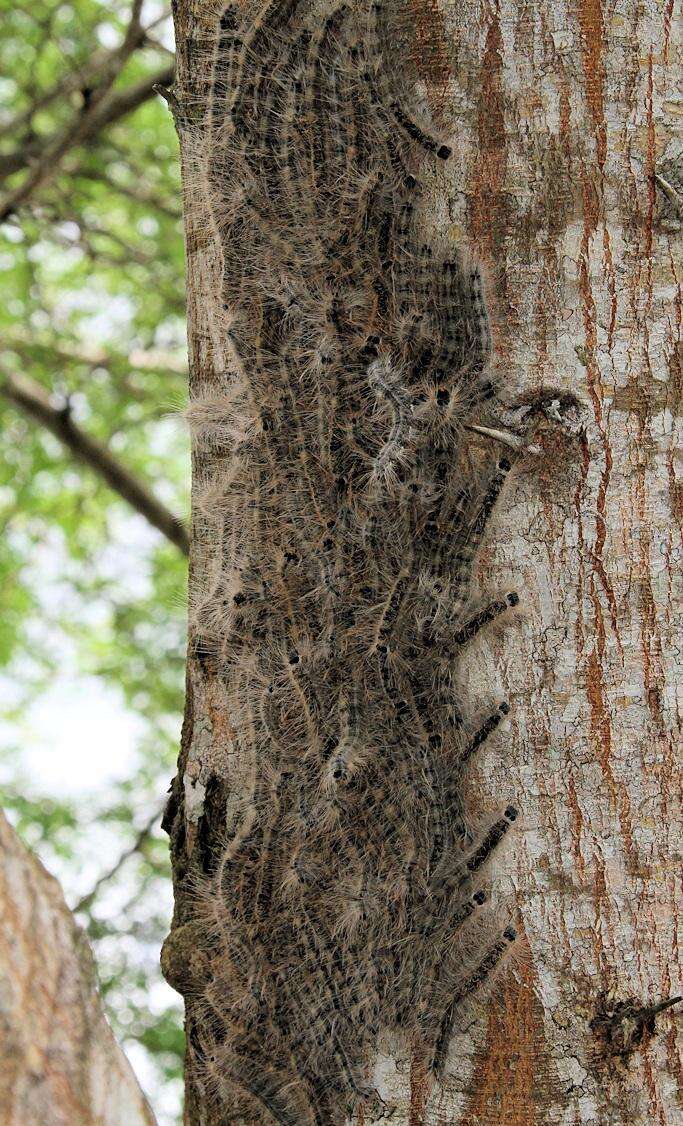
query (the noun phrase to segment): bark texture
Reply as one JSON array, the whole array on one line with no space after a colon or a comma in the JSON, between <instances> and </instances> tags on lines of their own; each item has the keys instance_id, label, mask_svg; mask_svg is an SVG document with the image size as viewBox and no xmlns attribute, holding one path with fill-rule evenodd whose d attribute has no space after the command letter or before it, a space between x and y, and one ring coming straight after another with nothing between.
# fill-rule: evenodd
<instances>
[{"instance_id":1,"label":"bark texture","mask_svg":"<svg viewBox=\"0 0 683 1126\"><path fill-rule=\"evenodd\" d=\"M577 455L547 440L534 463L518 474L478 567L483 590L510 586L524 592L526 619L516 630L481 646L467 668L472 687L499 685L511 702L514 722L508 744L482 753L469 783L469 801L484 814L511 799L521 811L521 828L494 881L497 895L515 901L523 935L522 951L483 1009L456 1031L442 1082L436 1083L411 1045L385 1036L373 1078L393 1122L418 1123L675 1123L681 1118L681 1063L675 1006L658 1014L657 1005L681 991L678 935L680 778L676 754L681 726L680 572L683 495L679 454L681 399L679 209L681 97L674 83L681 62L672 2L626 0L617 8L592 1L528 4L521 0L435 4L411 0L414 34L413 60L435 113L454 142L448 189L434 195L434 215L445 235L484 264L494 339L494 366L512 399L553 385L586 403L588 423ZM188 702L179 770L168 811L178 892L174 928L163 957L168 978L184 993L205 969L186 877L221 846L229 804L248 783L231 754L230 712L220 685L194 658L188 668ZM198 193L186 151L188 293L193 386L199 391L224 369L220 247ZM192 93L204 100L192 42L206 38L214 6L179 3L176 15L182 100L192 112ZM190 1065L186 1116L193 1123L212 1121ZM194 581L206 565L206 548L194 543ZM357 1126L379 1119L369 1107L357 1111Z\"/></svg>"},{"instance_id":2,"label":"bark texture","mask_svg":"<svg viewBox=\"0 0 683 1126\"><path fill-rule=\"evenodd\" d=\"M129 1064L115 1040L104 1015L97 992L94 962L84 934L74 921L58 884L24 846L0 813L0 1119L9 1126L94 1126L153 1126L155 1120Z\"/></svg>"}]
</instances>

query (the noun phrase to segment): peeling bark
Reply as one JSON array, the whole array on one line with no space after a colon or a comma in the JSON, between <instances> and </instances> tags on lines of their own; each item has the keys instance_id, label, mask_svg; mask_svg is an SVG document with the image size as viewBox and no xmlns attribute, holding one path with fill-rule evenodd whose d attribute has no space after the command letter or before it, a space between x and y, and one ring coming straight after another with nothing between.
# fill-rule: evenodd
<instances>
[{"instance_id":1,"label":"peeling bark","mask_svg":"<svg viewBox=\"0 0 683 1126\"><path fill-rule=\"evenodd\" d=\"M456 1032L442 1085L427 1076L409 1046L385 1037L373 1076L397 1123L559 1123L672 1124L680 1120L681 1059L675 1007L654 1014L657 1004L682 991L676 924L682 908L675 866L680 854L680 774L676 756L681 726L681 464L680 237L673 203L655 179L663 165L670 185L682 104L675 82L680 56L671 2L625 0L617 9L593 0L553 3L412 0L415 67L438 117L455 140L448 189L434 194L434 216L449 236L486 266L495 360L513 399L550 385L586 401L590 419L577 459L547 443L533 466L519 476L478 568L483 590L508 586L525 591L526 622L479 648L468 673L472 686L499 684L512 703L513 736L478 759L469 798L479 810L493 812L506 797L523 811L516 844L493 879L498 897L515 901L524 930L523 951L487 1004ZM188 668L188 702L181 757L166 824L172 831L177 892L175 927L189 923L193 910L183 879L201 854L216 848L241 785L240 764L229 758L230 719L218 686L193 658ZM219 254L209 218L192 199L187 230L191 370L195 388L225 368L221 335ZM202 30L202 5L179 3L176 16L181 88L191 106L194 36ZM625 1008L642 1017L638 1035L604 1035ZM189 1074L187 1121L208 1123L200 1089ZM204 546L194 540L192 567L202 569ZM356 1115L358 1126L378 1120L366 1108ZM186 153L185 190L193 190Z\"/></svg>"},{"instance_id":2,"label":"peeling bark","mask_svg":"<svg viewBox=\"0 0 683 1126\"><path fill-rule=\"evenodd\" d=\"M0 813L0 1119L9 1126L93 1126L153 1126L155 1120L129 1064L115 1040L104 1015L97 993L94 962L84 934L75 922L65 902L59 884L25 848Z\"/></svg>"}]
</instances>

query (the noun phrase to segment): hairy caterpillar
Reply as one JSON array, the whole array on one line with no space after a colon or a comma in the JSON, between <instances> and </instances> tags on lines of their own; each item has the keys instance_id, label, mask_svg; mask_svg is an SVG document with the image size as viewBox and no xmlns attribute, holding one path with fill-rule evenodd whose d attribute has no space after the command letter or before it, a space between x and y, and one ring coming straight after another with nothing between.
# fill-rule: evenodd
<instances>
[{"instance_id":1,"label":"hairy caterpillar","mask_svg":"<svg viewBox=\"0 0 683 1126\"><path fill-rule=\"evenodd\" d=\"M190 622L195 653L210 653L212 673L224 683L234 746L252 767L241 826L211 862L199 898L211 922L211 980L196 987L207 1018L191 1047L226 1121L336 1124L372 1093L369 1068L380 1027L400 1030L426 1044L433 1072L442 1072L451 1034L467 998L484 988L514 941L514 929L490 912L485 890L474 885L518 816L510 805L476 841L469 830L463 795L463 771L510 710L505 703L471 730L456 677L470 642L518 603L514 592L478 604L471 591L472 568L513 462L467 445L468 428L482 405L498 395L488 369L492 341L479 270L433 236L421 212L420 169L448 158L452 147L411 116L383 6L366 0L271 0L218 10L207 60L211 77L204 115L196 126L197 157L222 258L220 305L226 312L225 346L233 364L210 393L193 399L187 415L209 460L196 510L197 526L215 551L209 573L196 583Z\"/></svg>"}]
</instances>

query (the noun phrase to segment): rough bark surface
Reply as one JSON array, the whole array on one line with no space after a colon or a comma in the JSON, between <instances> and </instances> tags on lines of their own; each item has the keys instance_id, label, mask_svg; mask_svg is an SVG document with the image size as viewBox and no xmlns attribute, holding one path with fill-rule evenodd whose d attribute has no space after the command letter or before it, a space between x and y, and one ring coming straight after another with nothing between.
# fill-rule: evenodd
<instances>
[{"instance_id":1,"label":"rough bark surface","mask_svg":"<svg viewBox=\"0 0 683 1126\"><path fill-rule=\"evenodd\" d=\"M4 816L0 813L0 1120L8 1126L93 1126L153 1126L155 1119L105 1018L97 992L94 962L84 934L74 921L59 886L19 840Z\"/></svg>"},{"instance_id":2,"label":"rough bark surface","mask_svg":"<svg viewBox=\"0 0 683 1126\"><path fill-rule=\"evenodd\" d=\"M496 367L514 396L550 385L568 390L586 403L590 419L578 457L569 459L547 444L533 466L519 476L479 565L482 587L510 585L525 592L526 622L482 647L468 670L473 686L498 682L514 705L510 742L480 757L469 798L484 813L512 798L523 814L514 852L494 879L499 894L515 899L524 936L523 952L481 1012L456 1032L443 1082L435 1083L409 1045L386 1038L373 1077L396 1123L675 1123L681 1117L681 1063L675 1006L656 1015L656 1005L681 991L678 947L680 778L676 754L681 728L680 572L683 495L679 455L681 394L678 126L682 100L674 82L681 60L673 4L627 0L616 8L591 1L529 4L522 0L436 4L410 0L415 24L414 60L434 109L454 141L450 188L434 199L434 215L456 246L469 246L486 268ZM223 838L228 797L240 791L240 761L229 760L230 715L218 684L191 660L182 754L169 810L178 893L172 938L165 951L166 974L182 988L202 971L185 877ZM220 253L210 220L193 201L188 211L187 250L192 381L198 390L223 369ZM179 88L191 105L194 37L205 37L203 4L178 4ZM188 1073L187 1121L209 1122L191 1067ZM201 544L195 544L193 573L203 567ZM358 1125L376 1120L369 1110L358 1111Z\"/></svg>"}]
</instances>

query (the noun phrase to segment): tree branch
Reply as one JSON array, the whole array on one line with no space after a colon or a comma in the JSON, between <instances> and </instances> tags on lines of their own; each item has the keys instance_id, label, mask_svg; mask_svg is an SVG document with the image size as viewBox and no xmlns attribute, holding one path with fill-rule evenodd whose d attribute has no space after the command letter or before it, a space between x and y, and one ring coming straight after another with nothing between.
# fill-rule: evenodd
<instances>
[{"instance_id":1,"label":"tree branch","mask_svg":"<svg viewBox=\"0 0 683 1126\"><path fill-rule=\"evenodd\" d=\"M148 46L156 51L173 56L173 52L162 43L148 34L167 18L167 13L163 13L144 28L139 24L139 15L136 23L131 22L127 35L121 44L113 50L101 50L92 54L87 62L62 76L50 89L37 97L31 105L0 126L0 138L16 135L29 124L36 113L53 103L89 86L93 79L101 81L102 75L108 72L114 62L116 73L120 72L121 66L136 49ZM0 178L3 179L24 167L40 149L43 139L35 137L30 144L4 155ZM115 65L121 59L121 65Z\"/></svg>"},{"instance_id":2,"label":"tree branch","mask_svg":"<svg viewBox=\"0 0 683 1126\"><path fill-rule=\"evenodd\" d=\"M61 409L54 407L44 389L36 382L26 377L8 376L0 384L0 393L28 416L48 429L80 460L90 467L123 499L182 552L186 557L189 552L188 533L182 521L170 512L129 470L116 460L106 447L78 427L72 420L68 406Z\"/></svg>"},{"instance_id":3,"label":"tree branch","mask_svg":"<svg viewBox=\"0 0 683 1126\"><path fill-rule=\"evenodd\" d=\"M66 153L78 145L88 144L105 128L134 110L154 95L156 85L166 85L174 80L174 66L170 63L164 69L146 77L123 90L110 93L91 103L64 128L50 139L41 140L39 153L31 164L32 154L28 149L23 151L18 168L30 164L26 176L17 187L6 195L0 206L0 221L4 221L39 187L45 184L56 174ZM13 158L4 158L6 168Z\"/></svg>"},{"instance_id":4,"label":"tree branch","mask_svg":"<svg viewBox=\"0 0 683 1126\"><path fill-rule=\"evenodd\" d=\"M112 56L112 51L101 50L93 54L85 65L66 73L49 89L33 101L31 105L0 126L0 138L15 136L29 124L36 113L45 108L58 99L67 97L86 86ZM3 179L25 165L31 146L26 146L3 156L3 166L0 175ZM38 138L34 138L32 146L40 143Z\"/></svg>"}]
</instances>

